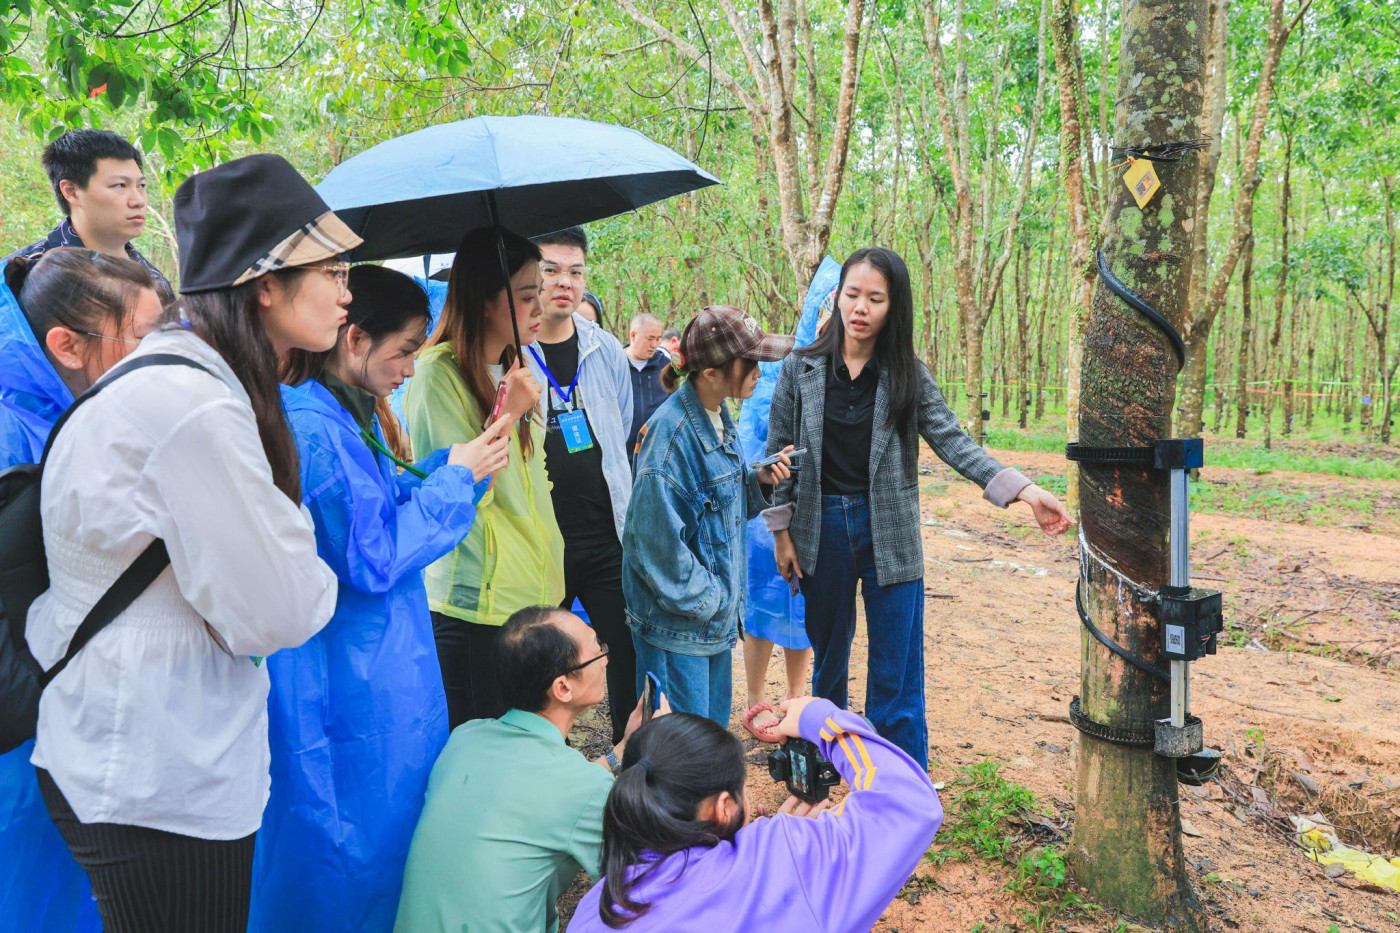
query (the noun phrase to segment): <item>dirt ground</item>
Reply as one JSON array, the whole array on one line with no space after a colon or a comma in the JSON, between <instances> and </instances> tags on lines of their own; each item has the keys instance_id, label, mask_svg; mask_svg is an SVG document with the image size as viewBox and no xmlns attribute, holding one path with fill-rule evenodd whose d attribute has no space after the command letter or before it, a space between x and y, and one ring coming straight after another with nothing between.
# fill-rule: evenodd
<instances>
[{"instance_id":1,"label":"dirt ground","mask_svg":"<svg viewBox=\"0 0 1400 933\"><path fill-rule=\"evenodd\" d=\"M1287 816L1321 813L1347 842L1388 856L1400 854L1400 507L1400 483L1274 472L1267 481L1315 499L1367 495L1382 504L1361 531L1234 514L1193 514L1193 569L1199 582L1224 590L1228 630L1219 654L1193 665L1193 709L1205 722L1206 744L1225 750L1220 778L1196 789L1180 784L1190 875L1216 929L1252 931L1400 931L1400 895L1364 889L1353 876L1330 878L1289 840ZM926 460L923 504L927 594L925 637L932 777L953 789L962 769L989 758L1004 763L1003 776L1033 791L1046 815L1010 821L1016 849L1064 841L1072 830L1077 736L1065 714L1079 687L1080 627L1072 605L1078 547L1073 535L1047 540L1021 507L1003 513L980 501L980 491L931 458ZM1004 861L972 859L923 864L874 929L891 933L1030 930L1109 931L1136 928L1092 904L1035 928L1023 916L1033 905L1004 892L1013 869ZM994 451L1001 460L1032 475L1060 473L1064 460L1049 454ZM751 786L761 801L774 808L781 796L763 771L767 747L750 740ZM857 710L864 696L866 642L861 631L853 650L851 698ZM1250 471L1206 468L1201 480L1245 484L1260 482ZM740 734L743 673L741 651L735 651L735 731ZM769 669L770 700L781 696L782 669L777 656ZM595 730L586 723L579 738L589 745Z\"/></svg>"}]
</instances>

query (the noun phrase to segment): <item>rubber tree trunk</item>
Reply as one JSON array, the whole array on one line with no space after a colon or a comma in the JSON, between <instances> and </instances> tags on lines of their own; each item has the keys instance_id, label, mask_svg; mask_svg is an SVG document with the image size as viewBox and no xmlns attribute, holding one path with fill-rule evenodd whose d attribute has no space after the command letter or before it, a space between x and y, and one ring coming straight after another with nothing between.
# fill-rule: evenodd
<instances>
[{"instance_id":1,"label":"rubber tree trunk","mask_svg":"<svg viewBox=\"0 0 1400 933\"><path fill-rule=\"evenodd\" d=\"M1180 436L1199 437L1204 427L1203 417L1205 392L1209 366L1209 342L1213 321L1203 320L1197 324L1199 338L1187 344L1186 364L1182 372L1180 382L1182 390L1177 421L1177 430Z\"/></svg>"},{"instance_id":2,"label":"rubber tree trunk","mask_svg":"<svg viewBox=\"0 0 1400 933\"><path fill-rule=\"evenodd\" d=\"M1146 749L1079 736L1075 827L1069 853L1077 878L1096 900L1135 919L1179 930L1203 930L1205 919L1184 868L1175 763ZM1090 615L1098 628L1134 654L1164 667L1157 621L1143 599L1168 581L1168 473L1085 464L1080 469L1081 573ZM1102 285L1096 291L1084 337L1078 440L1092 446L1145 446L1170 434L1178 363L1167 336ZM1123 13L1113 142L1120 144L1153 145L1198 138L1201 109L1205 0L1126 0ZM1121 181L1111 184L1103 244L1109 269L1178 327L1184 315L1191 272L1191 238L1187 231L1200 169L1197 154L1156 165L1164 188L1141 211ZM1082 632L1081 706L1085 716L1104 725L1150 733L1154 720L1168 716L1168 686L1122 661Z\"/></svg>"},{"instance_id":3,"label":"rubber tree trunk","mask_svg":"<svg viewBox=\"0 0 1400 933\"><path fill-rule=\"evenodd\" d=\"M986 423L983 412L990 407L990 399L983 390L983 376L984 328L964 319L964 347L966 355L964 362L964 377L967 411L966 431L979 446L984 444L985 439Z\"/></svg>"},{"instance_id":4,"label":"rubber tree trunk","mask_svg":"<svg viewBox=\"0 0 1400 933\"><path fill-rule=\"evenodd\" d=\"M1250 360L1253 303L1252 288L1254 247L1255 241L1252 234L1245 248L1241 278L1241 315L1242 319L1236 371L1237 404L1236 437L1242 439L1246 437L1249 406L1247 388Z\"/></svg>"}]
</instances>

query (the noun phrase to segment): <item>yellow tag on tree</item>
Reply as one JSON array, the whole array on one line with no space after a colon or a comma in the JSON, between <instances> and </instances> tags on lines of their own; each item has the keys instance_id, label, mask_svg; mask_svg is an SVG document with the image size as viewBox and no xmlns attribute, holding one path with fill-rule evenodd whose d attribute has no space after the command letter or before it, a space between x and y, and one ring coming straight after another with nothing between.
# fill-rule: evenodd
<instances>
[{"instance_id":1,"label":"yellow tag on tree","mask_svg":"<svg viewBox=\"0 0 1400 933\"><path fill-rule=\"evenodd\" d=\"M1142 210L1160 188L1161 184L1152 162L1145 159L1139 159L1133 161L1124 175L1124 182L1135 199L1139 208Z\"/></svg>"}]
</instances>

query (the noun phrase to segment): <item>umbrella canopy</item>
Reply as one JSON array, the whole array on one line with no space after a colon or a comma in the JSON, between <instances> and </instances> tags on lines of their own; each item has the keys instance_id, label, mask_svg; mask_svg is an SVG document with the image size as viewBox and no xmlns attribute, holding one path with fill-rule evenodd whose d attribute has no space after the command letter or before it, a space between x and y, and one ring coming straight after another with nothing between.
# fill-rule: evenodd
<instances>
[{"instance_id":1,"label":"umbrella canopy","mask_svg":"<svg viewBox=\"0 0 1400 933\"><path fill-rule=\"evenodd\" d=\"M672 151L631 129L574 118L535 116L486 116L430 127L377 145L335 167L316 189L323 199L365 241L351 256L358 260L380 260L454 251L466 230L496 222L524 236L533 236L619 214L659 200L719 183L718 179Z\"/></svg>"}]
</instances>

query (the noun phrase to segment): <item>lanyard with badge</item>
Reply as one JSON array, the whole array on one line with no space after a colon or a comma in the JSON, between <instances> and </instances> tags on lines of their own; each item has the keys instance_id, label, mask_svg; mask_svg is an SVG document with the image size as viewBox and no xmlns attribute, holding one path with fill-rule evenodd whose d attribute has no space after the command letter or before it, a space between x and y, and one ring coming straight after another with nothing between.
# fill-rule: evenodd
<instances>
[{"instance_id":1,"label":"lanyard with badge","mask_svg":"<svg viewBox=\"0 0 1400 933\"><path fill-rule=\"evenodd\" d=\"M548 429L560 431L568 453L572 454L592 449L594 445L589 424L585 410L577 405L575 397L584 361L580 358L573 378L567 390L562 387L539 352L532 344L528 349L543 372L554 395L558 396L562 403L570 407L566 410L556 410L551 403L549 407Z\"/></svg>"}]
</instances>

